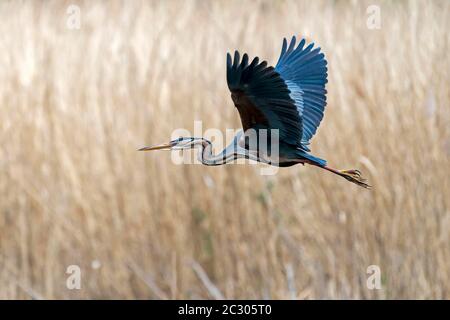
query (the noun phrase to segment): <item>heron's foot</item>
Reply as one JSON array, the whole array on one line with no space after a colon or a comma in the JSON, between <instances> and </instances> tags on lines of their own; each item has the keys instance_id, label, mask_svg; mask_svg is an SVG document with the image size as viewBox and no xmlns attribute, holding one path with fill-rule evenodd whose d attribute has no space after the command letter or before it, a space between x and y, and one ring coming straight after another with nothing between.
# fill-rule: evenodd
<instances>
[{"instance_id":1,"label":"heron's foot","mask_svg":"<svg viewBox=\"0 0 450 320\"><path fill-rule=\"evenodd\" d=\"M360 171L355 169L350 169L352 170L340 170L341 176L348 180L349 181L367 189L370 189L371 187L367 182L367 180L363 178Z\"/></svg>"}]
</instances>

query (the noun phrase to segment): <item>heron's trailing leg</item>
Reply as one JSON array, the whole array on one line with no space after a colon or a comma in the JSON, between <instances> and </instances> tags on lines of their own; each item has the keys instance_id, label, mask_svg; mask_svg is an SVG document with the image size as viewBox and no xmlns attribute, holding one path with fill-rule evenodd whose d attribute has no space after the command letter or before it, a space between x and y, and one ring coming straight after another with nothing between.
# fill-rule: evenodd
<instances>
[{"instance_id":1,"label":"heron's trailing leg","mask_svg":"<svg viewBox=\"0 0 450 320\"><path fill-rule=\"evenodd\" d=\"M367 189L369 189L372 187L366 182L368 181L361 176L361 172L358 170L353 169L351 170L339 170L335 169L325 166L318 166L320 167L331 172L343 177L347 180L358 185Z\"/></svg>"}]
</instances>

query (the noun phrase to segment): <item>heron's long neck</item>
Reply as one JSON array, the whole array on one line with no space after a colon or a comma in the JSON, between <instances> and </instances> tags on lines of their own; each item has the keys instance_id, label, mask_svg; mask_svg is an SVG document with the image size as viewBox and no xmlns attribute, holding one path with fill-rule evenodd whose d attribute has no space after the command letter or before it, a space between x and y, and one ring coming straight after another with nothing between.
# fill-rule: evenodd
<instances>
[{"instance_id":1,"label":"heron's long neck","mask_svg":"<svg viewBox=\"0 0 450 320\"><path fill-rule=\"evenodd\" d=\"M202 164L212 166L225 164L237 158L238 156L234 147L234 143L232 143L216 155L213 155L212 150L212 145L210 141L204 139L202 142L201 147L198 153L198 159Z\"/></svg>"}]
</instances>

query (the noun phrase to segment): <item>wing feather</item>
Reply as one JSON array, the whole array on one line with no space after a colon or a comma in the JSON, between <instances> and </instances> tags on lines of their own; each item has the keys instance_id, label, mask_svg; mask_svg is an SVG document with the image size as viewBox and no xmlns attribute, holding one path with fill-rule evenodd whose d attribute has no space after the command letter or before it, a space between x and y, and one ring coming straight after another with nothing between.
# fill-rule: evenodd
<instances>
[{"instance_id":1,"label":"wing feather","mask_svg":"<svg viewBox=\"0 0 450 320\"><path fill-rule=\"evenodd\" d=\"M245 131L251 128L256 129L279 129L279 135L281 140L286 143L294 145L298 145L302 135L302 124L300 114L294 100L291 96L291 91L284 80L274 68L267 65L266 61L259 62L259 58L255 57L249 65L248 55L244 54L241 61L239 52L235 51L233 60L230 54L227 54L227 81L233 101L240 114L242 124Z\"/></svg>"},{"instance_id":2,"label":"wing feather","mask_svg":"<svg viewBox=\"0 0 450 320\"><path fill-rule=\"evenodd\" d=\"M235 50L233 60L230 54L227 54L227 81L233 101L240 114L242 124L245 131L251 128L258 129L279 129L280 138L283 142L294 145L307 150L306 146L315 133L322 119L326 105L327 62L320 48L314 48L314 43L307 44L303 38L296 47L296 40L294 36L288 45L288 40L283 39L280 57L275 68L268 66L266 61L259 62L259 58L255 57L249 65L249 56L245 54L241 57L239 52Z\"/></svg>"},{"instance_id":3,"label":"wing feather","mask_svg":"<svg viewBox=\"0 0 450 320\"><path fill-rule=\"evenodd\" d=\"M288 47L287 39L283 39L281 53L275 69L288 84L288 88L292 92L300 90L303 99L295 99L297 107L301 110L303 128L301 144L306 145L316 132L319 125L322 119L326 105L326 91L325 86L327 82L327 62L323 53L320 53L320 48L314 48L314 42L305 47L306 42L303 38L295 49L296 38L293 37Z\"/></svg>"}]
</instances>

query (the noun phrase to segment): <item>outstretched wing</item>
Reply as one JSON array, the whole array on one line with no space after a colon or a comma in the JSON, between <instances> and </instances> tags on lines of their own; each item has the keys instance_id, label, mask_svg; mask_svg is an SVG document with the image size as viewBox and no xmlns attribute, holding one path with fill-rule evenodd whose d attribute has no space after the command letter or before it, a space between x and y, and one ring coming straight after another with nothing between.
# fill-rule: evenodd
<instances>
[{"instance_id":1,"label":"outstretched wing","mask_svg":"<svg viewBox=\"0 0 450 320\"><path fill-rule=\"evenodd\" d=\"M244 132L251 128L256 129L278 129L280 141L297 146L299 146L302 136L302 122L300 112L296 105L295 97L291 97L291 92L287 84L276 70L264 61L260 63L257 57L249 64L248 54L244 54L241 62L239 52L235 50L234 59L232 62L231 54L227 54L227 81L233 101L239 112Z\"/></svg>"},{"instance_id":2,"label":"outstretched wing","mask_svg":"<svg viewBox=\"0 0 450 320\"><path fill-rule=\"evenodd\" d=\"M275 69L285 81L291 93L291 96L301 113L303 128L301 143L303 145L308 144L310 140L316 132L319 125L323 117L324 111L326 104L326 92L325 85L327 82L327 63L323 53L320 53L320 48L313 49L314 42L305 47L305 41L303 38L295 49L296 39L294 35L288 47L286 39L284 38L280 57Z\"/></svg>"}]
</instances>

